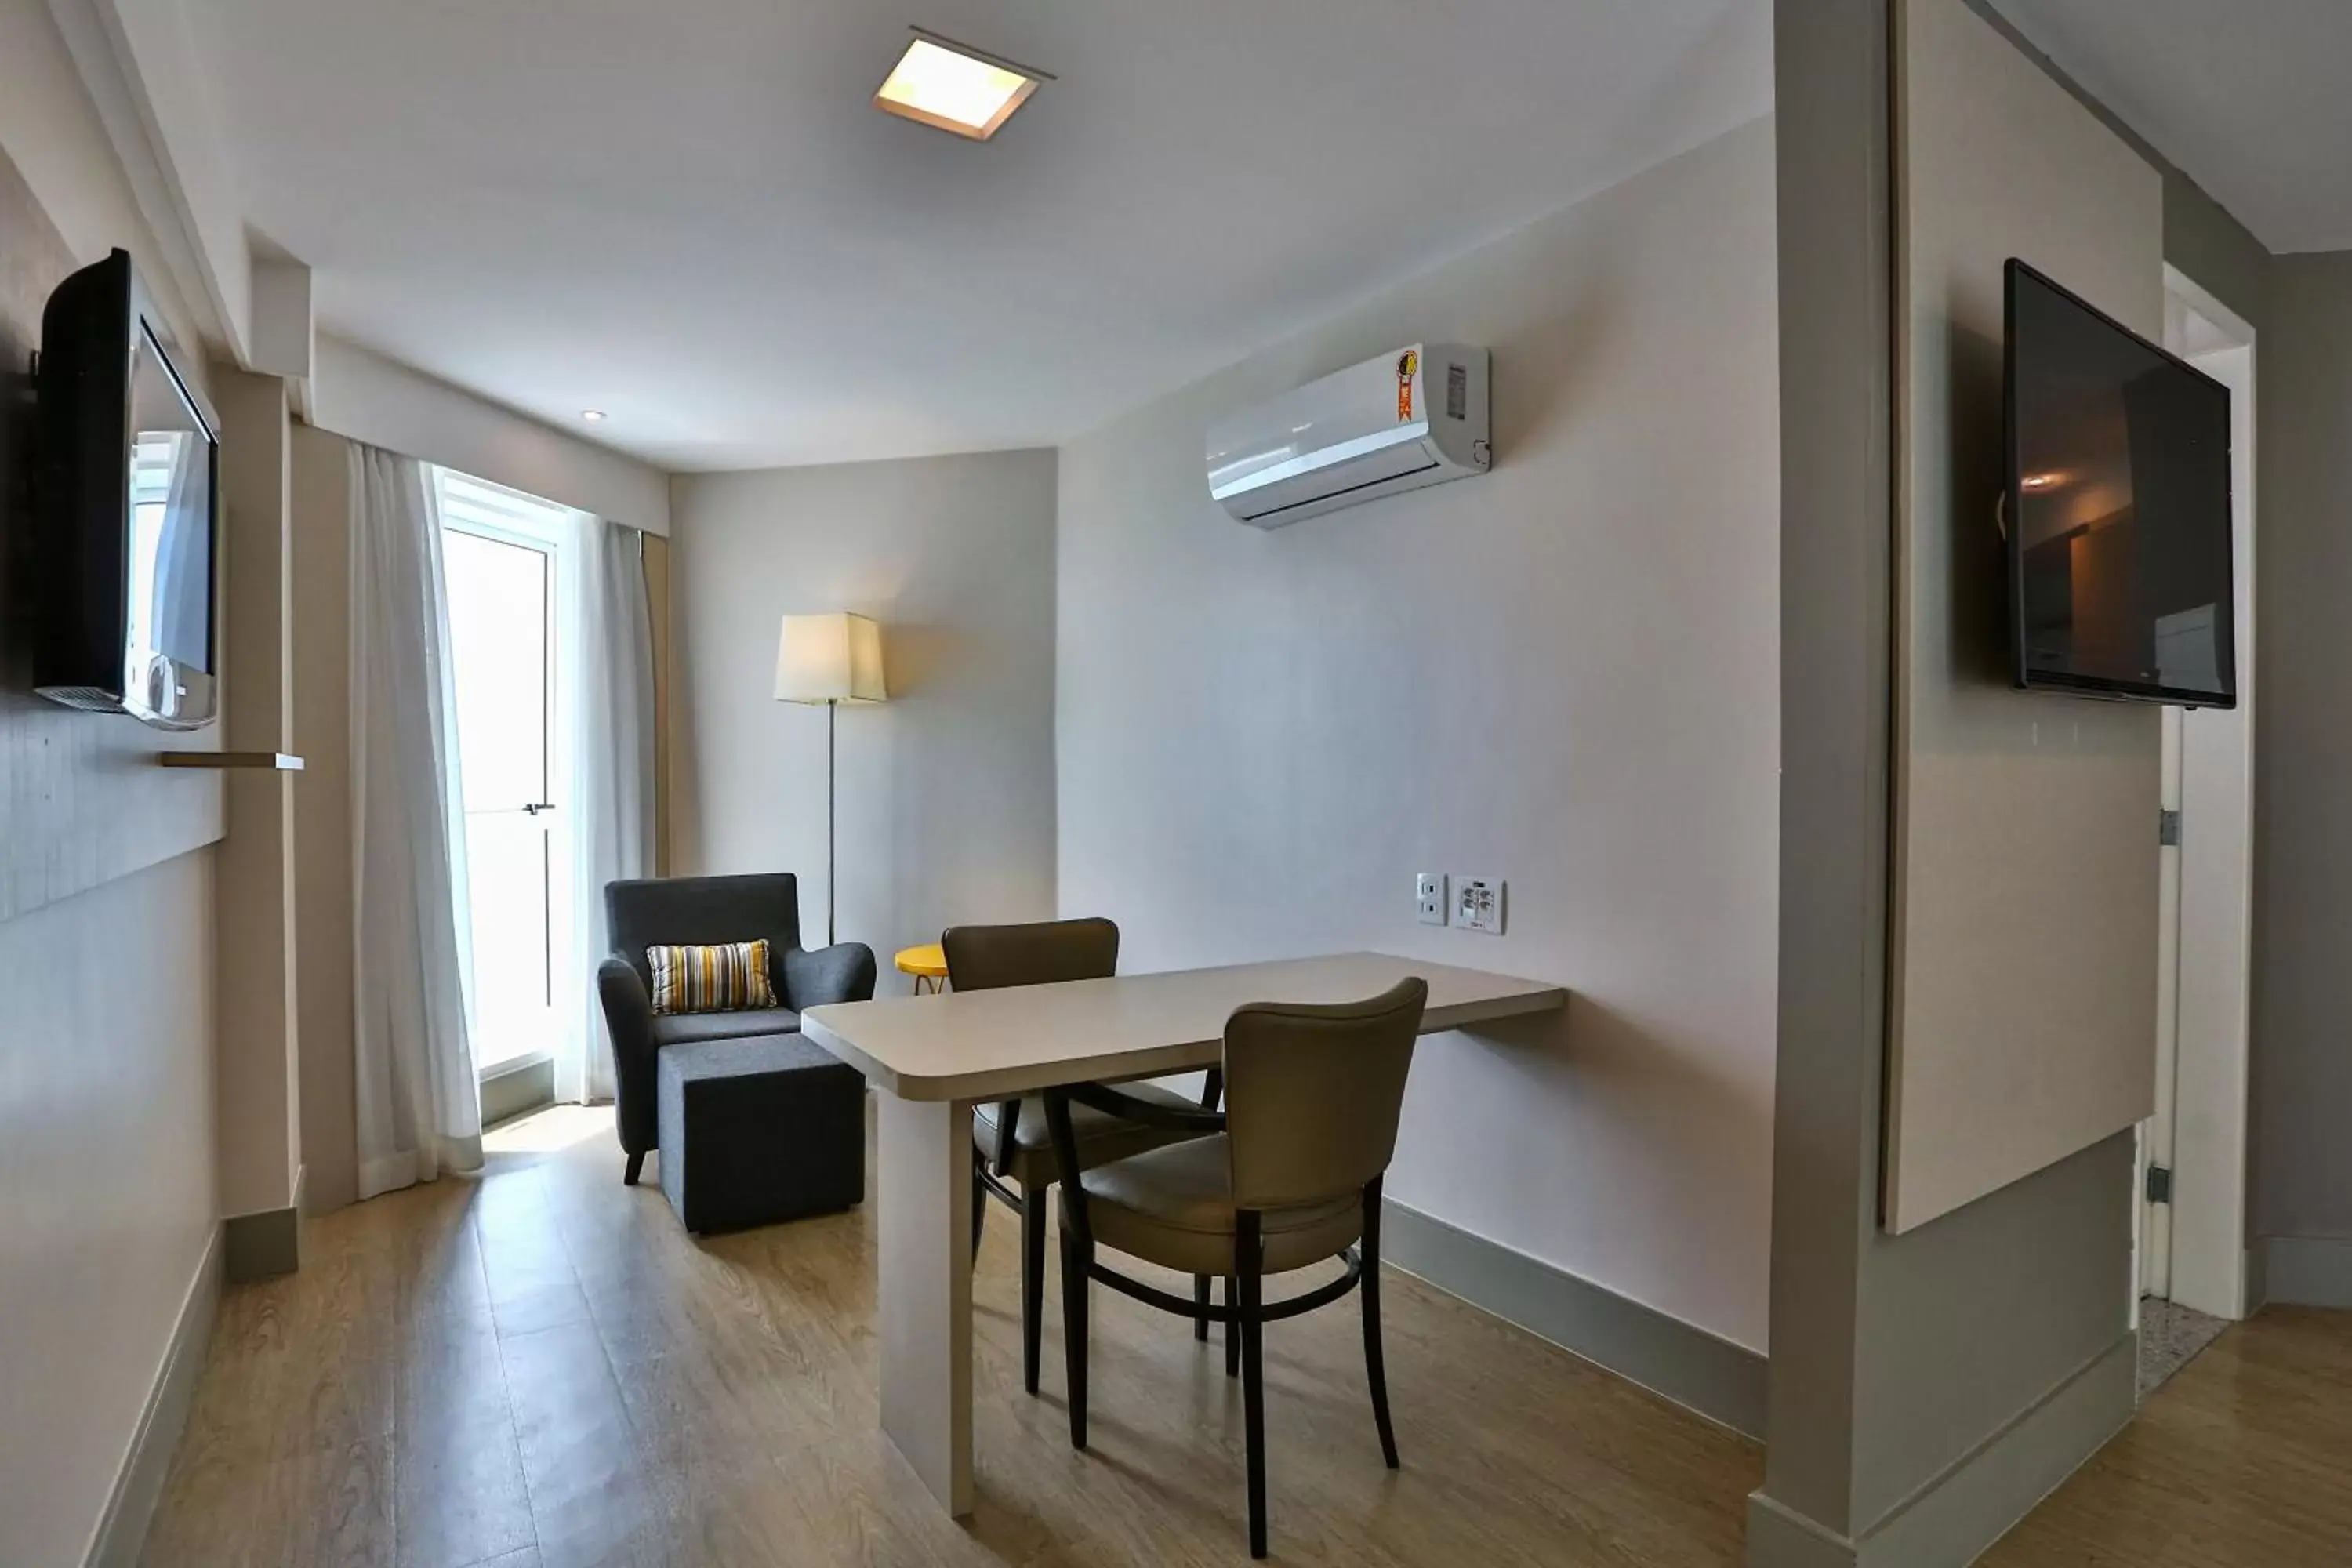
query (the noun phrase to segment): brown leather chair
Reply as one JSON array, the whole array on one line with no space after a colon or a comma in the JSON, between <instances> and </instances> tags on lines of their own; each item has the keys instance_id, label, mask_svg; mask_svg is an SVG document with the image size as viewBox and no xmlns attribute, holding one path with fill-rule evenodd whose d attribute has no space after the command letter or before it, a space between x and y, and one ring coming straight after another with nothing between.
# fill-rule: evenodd
<instances>
[{"instance_id":1,"label":"brown leather chair","mask_svg":"<svg viewBox=\"0 0 2352 1568\"><path fill-rule=\"evenodd\" d=\"M973 1247L976 1254L984 1227L985 1198L992 1195L1021 1215L1024 1388L1038 1393L1047 1191L1072 1164L1052 1146L1042 1100L1034 1097L977 1106L974 1116ZM1119 930L1108 919L1082 919L1050 922L951 928L941 936L950 985L958 992L1110 977L1116 973ZM1076 1163L1086 1166L1144 1152L1200 1135L1192 1131L1149 1127L1082 1108L1072 1115ZM1213 1072L1199 1103L1151 1083L1129 1086L1129 1094L1167 1110L1214 1110L1220 1089ZM1196 1280L1195 1298L1205 1307L1209 1282L1204 1275ZM1195 1334L1205 1339L1207 1319L1197 1319Z\"/></svg>"},{"instance_id":2,"label":"brown leather chair","mask_svg":"<svg viewBox=\"0 0 2352 1568\"><path fill-rule=\"evenodd\" d=\"M1055 1146L1067 1162L1082 1149L1077 1131L1082 1110L1199 1137L1108 1163L1089 1162L1076 1182L1063 1184L1063 1273L1072 1445L1087 1447L1087 1281L1091 1279L1162 1310L1226 1322L1230 1373L1237 1325L1244 1395L1251 1555L1266 1555L1262 1353L1263 1325L1321 1308L1354 1289L1360 1290L1368 1382L1384 1461L1392 1469L1399 1464L1386 1394L1379 1314L1379 1222L1382 1176L1392 1156L1404 1089L1428 990L1425 982L1411 978L1375 999L1335 1005L1255 1004L1234 1012L1223 1034L1224 1113L1169 1106L1097 1085L1049 1089L1042 1096ZM1107 1247L1167 1268L1228 1279L1223 1309L1186 1302L1096 1262L1097 1247ZM1263 1300L1263 1279L1338 1258L1347 1266L1339 1279L1276 1304Z\"/></svg>"}]
</instances>

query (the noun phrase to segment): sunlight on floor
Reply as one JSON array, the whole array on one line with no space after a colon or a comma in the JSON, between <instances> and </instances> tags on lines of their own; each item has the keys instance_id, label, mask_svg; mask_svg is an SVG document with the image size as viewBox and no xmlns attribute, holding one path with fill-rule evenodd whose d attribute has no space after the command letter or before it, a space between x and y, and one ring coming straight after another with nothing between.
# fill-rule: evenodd
<instances>
[{"instance_id":1,"label":"sunlight on floor","mask_svg":"<svg viewBox=\"0 0 2352 1568\"><path fill-rule=\"evenodd\" d=\"M483 1144L486 1152L509 1154L545 1154L566 1149L598 1135L612 1136L614 1111L610 1105L588 1106L567 1104L551 1106L509 1121L485 1131Z\"/></svg>"}]
</instances>

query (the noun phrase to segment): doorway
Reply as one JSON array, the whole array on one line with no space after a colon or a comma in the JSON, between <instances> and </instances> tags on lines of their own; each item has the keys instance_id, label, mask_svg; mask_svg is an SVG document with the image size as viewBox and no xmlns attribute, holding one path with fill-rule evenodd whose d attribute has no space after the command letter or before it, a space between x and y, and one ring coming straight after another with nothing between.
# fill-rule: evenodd
<instances>
[{"instance_id":1,"label":"doorway","mask_svg":"<svg viewBox=\"0 0 2352 1568\"><path fill-rule=\"evenodd\" d=\"M2252 327L2192 281L2167 267L2167 347L2231 389L2233 565L2239 704L2234 710L2164 710L2157 1105L2142 1131L2137 1286L2156 1332L2188 1352L2247 1310L2245 1226L2250 1027L2252 765L2256 698L2253 646L2255 533L2254 334Z\"/></svg>"}]
</instances>

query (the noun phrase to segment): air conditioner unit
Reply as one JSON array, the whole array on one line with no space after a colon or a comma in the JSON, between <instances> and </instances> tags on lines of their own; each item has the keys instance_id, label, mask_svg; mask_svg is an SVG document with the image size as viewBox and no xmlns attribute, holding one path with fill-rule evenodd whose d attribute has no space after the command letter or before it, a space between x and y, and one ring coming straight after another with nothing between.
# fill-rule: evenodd
<instances>
[{"instance_id":1,"label":"air conditioner unit","mask_svg":"<svg viewBox=\"0 0 2352 1568\"><path fill-rule=\"evenodd\" d=\"M1314 382L1213 426L1207 436L1206 464L1211 494L1235 520L1269 529L1390 494L1484 473L1490 466L1487 351L1458 344L1413 344Z\"/></svg>"}]
</instances>

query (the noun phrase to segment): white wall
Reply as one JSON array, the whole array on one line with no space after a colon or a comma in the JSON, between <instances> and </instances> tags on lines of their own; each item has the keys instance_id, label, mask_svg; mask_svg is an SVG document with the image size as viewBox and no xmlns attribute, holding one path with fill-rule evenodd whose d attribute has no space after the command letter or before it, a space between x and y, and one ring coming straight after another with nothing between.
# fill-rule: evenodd
<instances>
[{"instance_id":1,"label":"white wall","mask_svg":"<svg viewBox=\"0 0 2352 1568\"><path fill-rule=\"evenodd\" d=\"M1058 699L1060 910L1118 919L1136 969L1370 946L1545 978L1576 993L1564 1032L1431 1040L1416 1061L1392 1197L1751 1348L1765 1343L1775 1005L1778 487L1772 138L1759 121L1408 284L1065 447L1060 479ZM1265 533L1229 521L1204 493L1202 435L1213 417L1416 338L1470 341L1494 351L1495 472ZM1510 932L1500 939L1418 926L1411 893L1422 869L1508 878Z\"/></svg>"},{"instance_id":2,"label":"white wall","mask_svg":"<svg viewBox=\"0 0 2352 1568\"><path fill-rule=\"evenodd\" d=\"M252 340L252 258L234 174L226 159L211 91L198 59L194 28L183 0L50 0L49 7L87 83L150 227L166 243L207 329L242 363L248 361Z\"/></svg>"},{"instance_id":3,"label":"white wall","mask_svg":"<svg viewBox=\"0 0 2352 1568\"><path fill-rule=\"evenodd\" d=\"M2145 324L2161 326L2161 237L2143 201L2158 193L2073 115L2084 112L1964 0L1822 0L1775 8L1780 91L1784 495L1782 909L1770 1417L1764 1487L1752 1497L1747 1539L1752 1568L1840 1562L1955 1568L1976 1558L2130 1415L2136 1344L2129 1331L2132 1138L2111 1136L1904 1235L1881 1223L1882 1169L1901 948L1926 942L1888 874L1902 847L1901 747L1979 748L2008 716L1972 702L2006 614L1990 527L2000 422L2000 258L2056 246L2051 264ZM2153 956L2153 888L2112 895L2112 914L2139 924ZM1917 722L1919 706L1939 700L1994 721L1975 731ZM1982 854L1947 873L1979 884L2016 871L2002 854ZM1948 520L1908 482L1941 468L1954 485ZM2040 765L2057 773L2095 765L2068 756L2072 734L2053 737ZM1905 686L1922 667L1945 669L1948 693ZM1932 625L1946 627L1955 647L1914 658ZM1948 380L1928 388L1911 376L1940 357ZM2017 990L2035 978L1988 973L1982 984ZM2052 730L2076 702L2044 696Z\"/></svg>"},{"instance_id":4,"label":"white wall","mask_svg":"<svg viewBox=\"0 0 2352 1568\"><path fill-rule=\"evenodd\" d=\"M664 472L624 454L560 431L355 344L322 334L317 340L310 421L317 426L373 446L442 465L646 531L667 534L670 530L668 482Z\"/></svg>"},{"instance_id":5,"label":"white wall","mask_svg":"<svg viewBox=\"0 0 2352 1568\"><path fill-rule=\"evenodd\" d=\"M0 141L72 251L81 262L95 261L117 246L131 250L142 279L202 376L200 322L179 295L162 250L141 221L131 187L47 7L37 0L5 0L0 9Z\"/></svg>"},{"instance_id":6,"label":"white wall","mask_svg":"<svg viewBox=\"0 0 2352 1568\"><path fill-rule=\"evenodd\" d=\"M100 1517L214 1231L212 853L201 847L62 896L0 923L0 1563L79 1563ZM125 245L155 279L154 250L66 49L40 0L0 0L0 143L79 262ZM25 216L11 207L0 224L0 300L36 276ZM89 794L105 770L152 763L75 755L47 775L51 794ZM0 693L0 757L16 758L5 731L30 714L35 700L15 689ZM100 859L94 844L58 834L41 840L51 853L82 865ZM0 499L20 496L11 441L0 440ZM180 847L218 836L218 789L209 785L203 830ZM15 813L0 826L0 843L40 829ZM103 730L130 721L83 718Z\"/></svg>"},{"instance_id":7,"label":"white wall","mask_svg":"<svg viewBox=\"0 0 2352 1568\"><path fill-rule=\"evenodd\" d=\"M1054 907L1055 456L1046 450L679 477L673 488L677 725L673 819L677 873L793 870L801 876L805 942L822 944L824 915L826 715L822 709L777 704L771 695L780 616L787 613L852 609L882 623L890 703L839 714L839 934L876 948L886 994L907 984L888 968L897 947L936 939L948 923L1050 918Z\"/></svg>"},{"instance_id":8,"label":"white wall","mask_svg":"<svg viewBox=\"0 0 2352 1568\"><path fill-rule=\"evenodd\" d=\"M215 1212L213 1141L213 855L184 855L0 925L0 1563L77 1563L97 1526L212 1236Z\"/></svg>"},{"instance_id":9,"label":"white wall","mask_svg":"<svg viewBox=\"0 0 2352 1568\"><path fill-rule=\"evenodd\" d=\"M2352 639L2342 613L2352 586L2352 465L2344 437L2352 425L2352 251L2280 257L2273 277L2271 323L2261 341L2262 570L2258 632L2263 691L2256 765L2255 1234L2271 1237L2272 1299L2352 1306L2352 1051L2346 1050L2344 1021L2352 1000L2343 935L2352 925L2352 831L2340 808L2352 773L2352 734L2342 721L2352 700Z\"/></svg>"}]
</instances>

